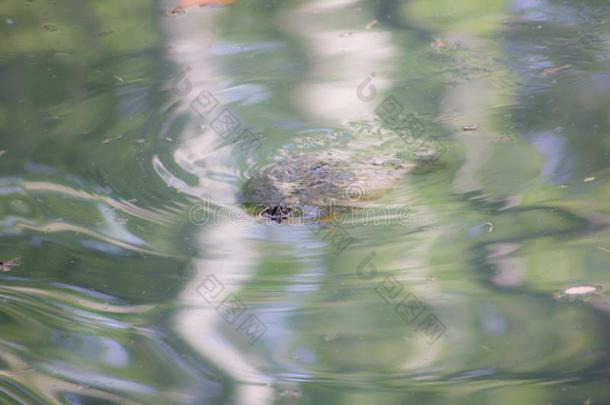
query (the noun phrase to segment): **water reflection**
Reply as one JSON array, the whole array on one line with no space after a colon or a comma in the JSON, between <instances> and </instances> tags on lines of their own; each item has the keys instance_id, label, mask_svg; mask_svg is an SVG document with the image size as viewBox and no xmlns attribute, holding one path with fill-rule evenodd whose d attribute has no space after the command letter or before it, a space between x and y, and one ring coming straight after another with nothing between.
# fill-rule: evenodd
<instances>
[{"instance_id":1,"label":"water reflection","mask_svg":"<svg viewBox=\"0 0 610 405\"><path fill-rule=\"evenodd\" d=\"M0 273L0 387L6 400L21 403L87 402L136 403L234 403L444 402L607 403L608 310L606 270L610 245L606 207L608 62L607 5L603 2L512 1L492 2L467 1L451 6L441 1L244 1L213 7L191 7L169 16L176 2L154 3L137 0L99 4L12 3L1 6L6 42L0 55L2 88L0 152L0 261L21 256L21 264ZM428 136L447 148L437 165L384 183L387 190L372 201L376 207L407 206L415 214L407 224L283 224L231 220L240 207L240 188L249 177L291 156L336 153L354 160L384 161L405 152L405 144L377 120L379 104L390 95L422 123ZM205 198L200 221L192 222L188 212ZM339 249L333 231L345 233L351 242ZM588 286L593 292L570 294Z\"/></svg>"}]
</instances>

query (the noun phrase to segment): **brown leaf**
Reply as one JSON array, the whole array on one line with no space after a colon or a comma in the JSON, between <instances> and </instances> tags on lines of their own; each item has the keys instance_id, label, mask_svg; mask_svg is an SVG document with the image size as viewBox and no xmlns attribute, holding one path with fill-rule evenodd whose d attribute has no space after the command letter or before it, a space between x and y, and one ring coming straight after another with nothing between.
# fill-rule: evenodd
<instances>
[{"instance_id":1,"label":"brown leaf","mask_svg":"<svg viewBox=\"0 0 610 405\"><path fill-rule=\"evenodd\" d=\"M564 65L557 67L543 69L543 75L547 75L554 74L567 69L571 67L571 65L567 64L569 65Z\"/></svg>"}]
</instances>

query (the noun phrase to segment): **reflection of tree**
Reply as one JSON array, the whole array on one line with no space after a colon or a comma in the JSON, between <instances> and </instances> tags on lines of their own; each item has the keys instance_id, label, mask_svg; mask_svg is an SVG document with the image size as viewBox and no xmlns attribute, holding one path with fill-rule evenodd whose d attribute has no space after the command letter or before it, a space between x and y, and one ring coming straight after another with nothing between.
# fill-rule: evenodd
<instances>
[{"instance_id":1,"label":"reflection of tree","mask_svg":"<svg viewBox=\"0 0 610 405\"><path fill-rule=\"evenodd\" d=\"M417 366L432 364L443 343L431 348L413 331L405 327L390 307L384 305L374 290L383 277L373 282L352 284L354 269L364 251L352 251L348 248L340 256L330 253L319 258L320 262L308 264L307 268L281 278L285 289L290 289L298 277L313 278L318 290L294 296L283 294L272 302L265 301L266 265L260 264L261 269L244 288L244 293L257 297L269 308L292 308L289 324L279 316L273 320L287 331L280 341L274 341L272 335L261 340L274 345L273 357L289 363L286 373L298 368L311 380L329 378L345 383L341 373L362 373L362 381L398 375L406 369L413 373ZM307 58L294 68L278 74L272 81L261 83L273 89L268 99L252 108L241 107L240 112L259 121L276 122L279 110L284 117L299 128L318 123L336 126L349 123L354 108L364 104L356 98L355 86L372 71L386 71L404 58L401 48L391 43L395 32L380 28L390 41L378 39L375 33L364 32L367 16L352 7L336 7L329 3L313 2L278 10L277 15L257 8L254 3L243 3L222 16L225 27L241 27L225 34L234 42L247 45L266 31L262 28L253 36L251 28L238 23L246 15L250 19L262 12L261 21L280 21L282 39L291 46L287 52L282 46L268 56L274 66L283 66L282 61L295 54ZM220 58L225 69L239 86L258 81L258 72L251 76L241 71L250 65L248 51ZM402 266L406 260L403 248L395 248L388 251L383 250L378 264L384 273L389 266ZM429 117L435 114L435 106L430 103L423 112L418 96L398 89L400 95L409 100L406 110L420 111ZM422 70L430 49L427 41L410 43L410 49L419 49L422 60L409 59L408 64ZM300 232L284 229L283 234L292 241L295 249L307 241ZM443 88L434 77L417 86L435 93ZM409 265L414 266L418 256L413 251L425 255L425 238L419 237L420 245L410 253ZM397 237L402 230L398 226L387 228L380 245ZM398 68L379 80L395 80L404 72ZM410 33L403 30L395 40L398 45L406 37L413 42ZM352 31L356 26L362 31L344 39L337 33ZM363 227L354 229L365 240L370 229ZM428 117L426 125L435 133L439 130ZM332 61L358 69L341 70ZM363 145L374 140L363 136L358 140ZM259 111L266 111L272 105L272 116L261 115ZM293 261L302 257L298 251L290 254ZM270 27L271 37L277 41L278 33ZM305 364L304 359L316 358L315 364ZM340 52L344 43L350 46L349 52ZM320 12L320 16L310 13L311 6ZM389 260L390 255L400 257L396 262ZM270 133L267 137L273 142L276 134ZM273 359L269 358L270 363L265 367L274 367ZM323 94L335 94L333 98L325 98ZM283 270L290 272L289 266L284 263ZM300 74L301 65L309 69ZM286 142L284 133L279 141ZM411 344L405 335L414 340ZM356 47L361 43L369 46Z\"/></svg>"},{"instance_id":2,"label":"reflection of tree","mask_svg":"<svg viewBox=\"0 0 610 405\"><path fill-rule=\"evenodd\" d=\"M172 146L167 140L157 143L156 133L164 120L160 84L166 66L159 62L159 36L155 29L157 11L150 1L93 2L19 2L1 3L2 15L10 16L11 24L0 24L0 28L9 40L2 42L2 67L0 71L0 144L9 152L2 157L0 185L0 233L3 237L2 255L18 252L25 260L12 279L3 279L1 295L11 302L3 303L0 318L11 322L2 322L2 356L3 392L22 403L63 401L67 398L104 398L112 402L138 397L146 403L157 399L149 394L177 384L167 375L181 369L178 354L161 354L164 343L154 328L163 312L150 303L166 302L180 286L175 274L176 256L180 256L181 225L176 226L176 212L169 208L180 200L149 168L153 153L163 153ZM181 382L189 380L188 371L181 370Z\"/></svg>"},{"instance_id":3,"label":"reflection of tree","mask_svg":"<svg viewBox=\"0 0 610 405\"><path fill-rule=\"evenodd\" d=\"M562 189L557 182L568 180L562 174L567 173L579 183L593 170L604 168L604 144L597 138L595 125L607 127L604 96L600 90L584 103L591 90L582 77L593 71L591 61L601 61L607 51L598 47L599 25L579 36L584 22L581 16L591 14L590 4L571 7L558 3L535 8L535 20L519 19L486 34L491 39L502 37L502 42L488 40L484 37L462 39L463 44L476 50L471 61L494 61L487 56L495 54L498 65L486 64L485 69L465 63L462 67L471 71L464 82L447 92L445 105L479 124L480 131L470 134L459 133L455 136L466 149L466 159L456 177L455 184L468 208L454 209L470 218L459 221L463 228L458 237L439 246L447 257L468 256L470 265L461 264L461 269L474 268L475 274L464 273L461 277L474 279L482 290L470 303L470 321L462 330L472 340L460 346L474 348L463 362L479 372L490 369L494 380L537 380L557 381L567 377L587 381L588 389L577 389L571 395L575 401L590 395L605 398L598 375L605 375L607 332L603 329L608 317L602 311L553 300L554 291L576 283L600 283L598 268L607 266L591 256L591 239L605 235L607 220L600 212L590 214L591 196L572 195L569 188ZM552 389L540 388L535 390L508 392L498 398L534 401L534 397L563 402ZM492 70L501 70L512 65L521 78L511 83L498 77ZM560 72L544 75L543 68L567 65L574 67ZM489 221L493 224L493 232L479 231L476 226ZM507 142L494 142L503 135L510 136ZM596 307L601 299L592 299ZM558 137L563 142L549 142Z\"/></svg>"},{"instance_id":4,"label":"reflection of tree","mask_svg":"<svg viewBox=\"0 0 610 405\"><path fill-rule=\"evenodd\" d=\"M546 132L566 142L559 152L561 161L555 171L567 170L569 178L580 180L590 174L606 168L609 144L603 139L610 125L608 114L610 80L607 75L610 50L607 43L608 30L605 20L598 18L610 12L607 4L586 1L571 5L552 1L547 8L536 10L542 16L533 21L529 20L516 24L506 37L511 55L520 61L521 74L529 79L522 87L516 107L511 109L512 121L517 128L527 129L529 138ZM542 69L570 65L568 69L556 73L545 75Z\"/></svg>"},{"instance_id":5,"label":"reflection of tree","mask_svg":"<svg viewBox=\"0 0 610 405\"><path fill-rule=\"evenodd\" d=\"M287 142L287 133L315 125L341 126L358 102L354 87L374 69L378 74L380 92L396 94L408 111L419 113L435 136L475 120L481 130L455 136L467 155L451 183L452 153L446 154L447 170L416 179L407 189L421 205L430 207L445 233L406 232L399 226L384 228L383 233L362 226L349 229L361 244L338 255L330 252L304 265L299 247L313 240L307 230L251 235L234 227L198 228L200 257L216 259L194 263L189 277L174 273L183 242L180 197L151 168L152 160L190 184L204 179L181 166L196 142L181 144L184 160L173 159L174 144L191 129L189 119L158 85L168 79L156 31L157 9L145 0L128 2L6 3L0 7L16 24L0 26L8 39L4 43L1 96L3 166L2 231L14 248L26 249L24 269L62 281L65 285L3 287L1 293L13 299L0 313L6 340L41 349L25 357L30 364L53 358L167 391L166 400L233 398L240 391L239 364L274 381L316 382L302 385L303 394L324 402L411 402L579 402L583 393L605 399L599 378L606 377L605 310L552 300L554 290L577 281L599 281L608 257L589 249L605 240L605 185L594 183L600 203L589 196L578 197L539 180L543 159L534 149L559 156L557 167L577 180L605 169L607 118L607 52L601 15L608 14L605 2L586 2L573 6L554 1L536 10L546 18L503 25L508 1L463 1L457 8L468 12L451 14L446 1L370 1L312 14L331 3L243 1L210 15L216 35L213 64L221 70L206 77L227 79L215 85L247 97L227 102L249 126L265 131L265 144L257 157L261 162ZM166 300L179 289L180 299L190 299L188 288L207 272L220 271L221 258L232 264L234 289L274 324L254 348L235 338L211 310L198 319L189 306L202 308L200 301L171 303ZM374 292L384 275L394 275L431 306L451 326L446 339L429 348ZM368 283L357 279L355 270L369 246L374 242L380 278ZM119 372L100 355L116 341L128 350L134 364ZM497 143L493 139L509 130L530 141L542 133L564 141L562 148L549 150L546 141ZM460 34L467 27L470 36L453 49L436 52L429 47L433 38ZM364 42L348 36L374 18L380 21ZM16 346L2 344L3 364L19 364ZM120 389L99 385L87 393L112 400ZM168 328L189 334L189 348L166 336ZM467 227L491 221L494 232L468 234ZM575 389L560 393L552 383L575 379ZM571 64L570 70L543 76L543 68ZM345 46L363 44L351 53L340 52L339 34L345 34ZM251 383L252 388L268 400L269 389ZM138 399L159 399L135 388ZM247 256L248 251L266 252L272 245L278 252ZM90 296L69 290L74 286L92 291ZM431 121L442 113L445 130ZM58 350L44 352L51 336ZM62 380L92 382L72 374ZM178 17L170 24L187 25L187 17ZM40 386L61 385L56 376ZM186 324L168 324L167 318L187 320ZM179 305L182 317L174 318L173 305ZM220 182L227 183L227 172L219 171ZM66 383L61 389L76 391L78 387ZM51 20L57 31L44 29ZM193 32L189 40L204 40ZM64 302L71 295L81 302ZM76 324L79 329L64 337Z\"/></svg>"}]
</instances>

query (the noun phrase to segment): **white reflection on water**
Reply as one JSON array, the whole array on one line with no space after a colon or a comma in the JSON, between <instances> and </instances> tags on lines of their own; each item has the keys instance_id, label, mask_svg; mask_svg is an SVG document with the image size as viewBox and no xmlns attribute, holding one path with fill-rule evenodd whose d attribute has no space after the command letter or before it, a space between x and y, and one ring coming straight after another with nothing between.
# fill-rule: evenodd
<instances>
[{"instance_id":1,"label":"white reflection on water","mask_svg":"<svg viewBox=\"0 0 610 405\"><path fill-rule=\"evenodd\" d=\"M236 227L227 222L211 228L204 228L198 236L198 245L205 249L213 248L212 258L192 261L194 269L193 276L176 299L182 309L178 310L173 319L173 326L177 334L208 363L212 364L238 384L234 399L236 404L271 403L274 394L270 386L271 380L257 369L257 349L235 340L223 330L224 320L211 304L196 291L211 275L219 278L230 277L231 283L225 283L225 294L235 293L249 280L252 269L249 263L255 263L257 255L252 249L246 236L247 229ZM219 149L222 139L210 128L203 130L198 126L189 132L182 134L181 145L174 154L175 161L186 171L196 176L200 182L195 186L188 186L170 173L157 158L155 167L166 183L183 192L198 198L206 196L221 209L223 205L235 203L236 188L224 180L234 173L231 148ZM230 79L222 76L207 45L218 39L208 28L216 15L223 10L194 10L177 25L175 20L164 21L164 27L173 49L169 57L178 65L180 70L188 70L188 78L194 85L192 91L176 101L182 105L189 106L202 90L208 90L216 94L230 83ZM194 123L202 119L194 112L186 110Z\"/></svg>"},{"instance_id":2,"label":"white reflection on water","mask_svg":"<svg viewBox=\"0 0 610 405\"><path fill-rule=\"evenodd\" d=\"M264 312L257 312L268 327L264 336L252 346L223 319L212 303L207 302L198 291L203 283L213 277L224 284L223 296L238 292L251 281L264 256L263 252L256 252L255 241L262 234L267 243L271 243L276 227L252 223L237 225L226 219L201 228L196 241L202 253L193 260L194 274L176 298L179 309L173 319L173 327L178 335L207 362L237 383L235 403L270 403L278 394L273 386L287 379L299 380L316 378L302 363L316 363L318 352L304 344L290 352L303 332L286 323L285 316L294 318L312 311L318 311L329 303L317 303L320 307L300 302L297 297L276 302L282 308L265 308ZM399 58L404 56L391 43L390 33L382 28L365 31L366 17L349 2L314 1L280 14L279 25L286 34L304 40L309 69L291 93L291 101L301 119L308 123L321 123L340 127L352 120L370 119L392 79L383 72ZM196 10L176 24L172 20L164 26L173 48L168 56L178 65L178 71L188 71L188 77L194 88L185 95L177 96L176 102L194 123L201 118L187 108L202 90L209 90L224 103L229 101L247 103L269 92L264 85L251 86L233 81L231 77L224 75L215 57L221 57L228 52L209 51L207 45L218 40L215 35L206 29L221 12ZM157 173L168 185L196 198L206 197L218 209L229 208L237 199L238 181L228 181L235 178L236 155L214 131L191 124L182 135L181 143L172 158L182 169L198 178L197 185L190 185L179 179L158 156L152 161ZM414 278L424 279L428 270L423 261L440 230L430 230L416 248L408 252L396 245L397 257L385 265L393 268L410 269L410 274L398 274L399 281L409 285ZM424 338L418 337L410 344L415 352L394 361L402 370L413 370L434 364L446 344L440 342L431 348ZM317 291L329 271L329 262L321 261L306 270L308 283L300 287L292 277L284 291L301 296ZM335 27L328 27L329 21L319 22L318 13L330 12L349 13L362 20L361 28L348 35ZM311 235L301 227L284 226L277 229L277 237L290 249L301 249L311 242ZM375 86L379 99L373 104L358 98L357 87L371 72L375 72ZM414 285L409 290L427 297L426 302L437 307L444 299L433 285ZM382 141L368 136L355 141L356 150L363 150ZM280 365L286 368L283 378L269 373L268 369ZM435 219L432 211L423 206L417 216ZM414 197L404 195L400 200L410 202ZM332 378L341 378L339 372Z\"/></svg>"},{"instance_id":3,"label":"white reflection on water","mask_svg":"<svg viewBox=\"0 0 610 405\"><path fill-rule=\"evenodd\" d=\"M375 86L379 94L390 87L391 78L386 73L400 55L399 50L391 44L391 38L388 32L381 29L369 31L365 29L367 14L358 12L355 6L358 1L333 1L322 0L308 2L299 7L285 12L279 25L288 33L304 41L308 58L311 62L311 67L302 81L292 92L293 103L314 122L323 122L328 125L343 125L350 121L369 119L373 117L376 103L359 102L356 98L356 90L359 84L373 73L375 77ZM353 19L362 21L362 26L352 31L344 30L335 30L329 26L329 22L319 17L330 12L341 14L349 14Z\"/></svg>"}]
</instances>

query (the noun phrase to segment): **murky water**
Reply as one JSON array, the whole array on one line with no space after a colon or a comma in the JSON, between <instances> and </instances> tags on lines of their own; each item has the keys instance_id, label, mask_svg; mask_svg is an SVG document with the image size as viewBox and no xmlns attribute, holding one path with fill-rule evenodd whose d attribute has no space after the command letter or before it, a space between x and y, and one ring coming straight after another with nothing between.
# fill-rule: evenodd
<instances>
[{"instance_id":1,"label":"murky water","mask_svg":"<svg viewBox=\"0 0 610 405\"><path fill-rule=\"evenodd\" d=\"M407 404L600 404L609 402L610 352L610 205L610 137L610 5L607 1L469 0L451 1L249 0L171 11L178 3L141 0L76 1L10 0L0 3L0 309L0 403L243 404ZM298 156L324 160L338 156L356 166L343 197L358 207L325 219L305 211L305 221L274 221L254 214L244 203L242 187L248 179ZM390 175L394 168L414 162L405 173ZM293 175L303 168L289 165L279 171Z\"/></svg>"}]
</instances>

